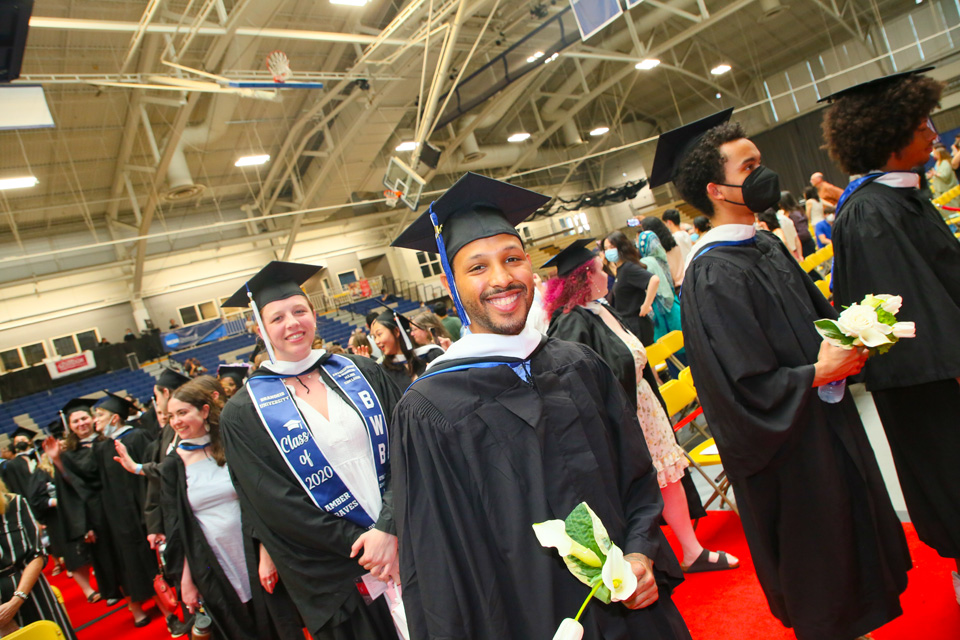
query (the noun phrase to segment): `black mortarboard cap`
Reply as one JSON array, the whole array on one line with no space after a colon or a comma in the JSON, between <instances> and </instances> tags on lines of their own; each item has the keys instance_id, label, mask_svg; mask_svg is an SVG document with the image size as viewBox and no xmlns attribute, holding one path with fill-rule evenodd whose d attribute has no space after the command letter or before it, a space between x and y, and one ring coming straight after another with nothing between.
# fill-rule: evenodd
<instances>
[{"instance_id":1,"label":"black mortarboard cap","mask_svg":"<svg viewBox=\"0 0 960 640\"><path fill-rule=\"evenodd\" d=\"M160 387L168 389L172 391L178 388L192 379L188 376L171 368L165 367L157 378L156 385Z\"/></svg>"},{"instance_id":2,"label":"black mortarboard cap","mask_svg":"<svg viewBox=\"0 0 960 640\"><path fill-rule=\"evenodd\" d=\"M546 262L540 267L543 269L554 267L557 269L557 275L562 277L567 275L596 256L595 252L588 247L596 242L594 238L576 240Z\"/></svg>"},{"instance_id":3,"label":"black mortarboard cap","mask_svg":"<svg viewBox=\"0 0 960 640\"><path fill-rule=\"evenodd\" d=\"M252 294L257 306L261 309L268 303L298 295L305 295L300 286L324 267L319 266L277 261L272 261L264 267L223 303L220 307L247 307L249 304L248 289Z\"/></svg>"},{"instance_id":4,"label":"black mortarboard cap","mask_svg":"<svg viewBox=\"0 0 960 640\"><path fill-rule=\"evenodd\" d=\"M934 66L928 66L917 69L894 73L849 87L833 93L818 100L817 102L821 103L829 101L834 101L845 96L863 92L869 92L875 89L878 89L902 79L927 72L935 68Z\"/></svg>"},{"instance_id":5,"label":"black mortarboard cap","mask_svg":"<svg viewBox=\"0 0 960 640\"><path fill-rule=\"evenodd\" d=\"M65 430L65 427L62 420L58 417L58 418L49 422L46 429L48 434L58 438L61 437Z\"/></svg>"},{"instance_id":6,"label":"black mortarboard cap","mask_svg":"<svg viewBox=\"0 0 960 640\"><path fill-rule=\"evenodd\" d=\"M249 365L245 363L236 363L232 364L222 364L217 367L217 376L221 378L225 376L231 377L236 382L238 386L242 385L244 380L249 373Z\"/></svg>"},{"instance_id":7,"label":"black mortarboard cap","mask_svg":"<svg viewBox=\"0 0 960 640\"><path fill-rule=\"evenodd\" d=\"M105 390L106 395L98 400L93 408L102 408L112 413L119 415L122 420L126 420L134 408L131 403L119 396Z\"/></svg>"},{"instance_id":8,"label":"black mortarboard cap","mask_svg":"<svg viewBox=\"0 0 960 640\"><path fill-rule=\"evenodd\" d=\"M672 181L677 174L684 159L709 130L728 121L733 111L732 107L696 121L661 134L659 138L651 172L648 181L650 188L657 187Z\"/></svg>"},{"instance_id":9,"label":"black mortarboard cap","mask_svg":"<svg viewBox=\"0 0 960 640\"><path fill-rule=\"evenodd\" d=\"M89 413L90 409L97 403L98 399L82 398L74 398L68 401L60 410L64 417L64 419L68 421L71 413L77 410L85 411Z\"/></svg>"},{"instance_id":10,"label":"black mortarboard cap","mask_svg":"<svg viewBox=\"0 0 960 640\"><path fill-rule=\"evenodd\" d=\"M469 172L464 175L437 200L432 203L429 209L402 232L393 242L391 246L438 253L438 245L430 212L435 214L441 227L441 233L449 262L467 244L476 240L502 234L519 235L515 227L551 199L533 191L474 173Z\"/></svg>"},{"instance_id":11,"label":"black mortarboard cap","mask_svg":"<svg viewBox=\"0 0 960 640\"><path fill-rule=\"evenodd\" d=\"M11 440L18 436L23 436L27 437L31 441L38 435L38 431L20 426L18 426L9 436Z\"/></svg>"}]
</instances>

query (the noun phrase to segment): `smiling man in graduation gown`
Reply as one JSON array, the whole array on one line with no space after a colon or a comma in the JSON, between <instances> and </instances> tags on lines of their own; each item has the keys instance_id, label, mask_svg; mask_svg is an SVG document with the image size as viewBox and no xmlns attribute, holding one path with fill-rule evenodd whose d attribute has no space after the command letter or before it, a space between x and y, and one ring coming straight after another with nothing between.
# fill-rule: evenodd
<instances>
[{"instance_id":1,"label":"smiling man in graduation gown","mask_svg":"<svg viewBox=\"0 0 960 640\"><path fill-rule=\"evenodd\" d=\"M920 538L944 557L956 559L960 572L960 483L955 454L960 448L960 295L960 245L938 211L919 191L919 176L912 169L926 162L937 136L928 117L938 103L944 85L921 74L928 68L887 76L849 88L823 99L833 102L823 122L830 155L849 173L865 175L852 183L841 198L833 231L835 259L832 281L837 304L847 305L861 300L868 293L885 293L903 297L897 320L916 322L916 337L899 343L886 355L871 360L865 368L866 386L871 391L887 437L910 516ZM954 589L960 602L960 574L953 572Z\"/></svg>"},{"instance_id":2,"label":"smiling man in graduation gown","mask_svg":"<svg viewBox=\"0 0 960 640\"><path fill-rule=\"evenodd\" d=\"M662 504L655 471L632 406L611 370L589 347L548 338L524 325L533 297L532 267L514 226L548 201L541 195L475 174L466 174L394 242L394 246L440 252L450 294L468 331L406 391L393 416L393 469L404 600L412 639L535 640L551 638L564 618L573 617L590 590L570 575L558 554L539 545L531 524L566 517L578 503L586 501L604 522L614 543L622 548L638 577L638 588L630 599L606 605L593 601L581 616L586 638L675 639L691 637L670 595L682 578L679 566L658 525Z\"/></svg>"},{"instance_id":3,"label":"smiling man in graduation gown","mask_svg":"<svg viewBox=\"0 0 960 640\"><path fill-rule=\"evenodd\" d=\"M816 387L858 373L867 355L834 347L821 340L813 322L837 315L775 235L754 230L754 214L776 204L780 194L777 174L761 164L760 152L737 123L728 122L732 108L660 136L650 181L654 187L672 180L684 198L711 218L713 229L699 238L688 259L682 302L685 344L698 394L736 498L758 577L773 613L802 640L852 640L900 615L899 594L905 589L910 562L901 525L896 517L852 398L831 405L819 399Z\"/></svg>"}]
</instances>

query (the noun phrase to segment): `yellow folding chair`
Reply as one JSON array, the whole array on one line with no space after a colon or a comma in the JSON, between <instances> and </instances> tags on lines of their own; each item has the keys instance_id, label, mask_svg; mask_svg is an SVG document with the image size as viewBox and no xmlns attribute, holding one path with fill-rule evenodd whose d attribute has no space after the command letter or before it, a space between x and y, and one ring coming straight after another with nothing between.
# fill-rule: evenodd
<instances>
[{"instance_id":1,"label":"yellow folding chair","mask_svg":"<svg viewBox=\"0 0 960 640\"><path fill-rule=\"evenodd\" d=\"M42 620L30 624L4 637L4 640L63 640L65 635L57 624L51 621Z\"/></svg>"},{"instance_id":2,"label":"yellow folding chair","mask_svg":"<svg viewBox=\"0 0 960 640\"><path fill-rule=\"evenodd\" d=\"M662 336L656 343L662 344L667 355L666 358L672 362L679 370L684 368L683 363L677 358L675 354L684 348L684 339L681 330L674 330Z\"/></svg>"},{"instance_id":3,"label":"yellow folding chair","mask_svg":"<svg viewBox=\"0 0 960 640\"><path fill-rule=\"evenodd\" d=\"M692 373L689 366L681 370L678 377L679 381L683 382L687 384L695 391L696 390L693 378Z\"/></svg>"},{"instance_id":4,"label":"yellow folding chair","mask_svg":"<svg viewBox=\"0 0 960 640\"><path fill-rule=\"evenodd\" d=\"M826 278L821 280L815 281L815 284L820 291L827 300L831 299L832 293L830 289L830 282Z\"/></svg>"},{"instance_id":5,"label":"yellow folding chair","mask_svg":"<svg viewBox=\"0 0 960 640\"><path fill-rule=\"evenodd\" d=\"M671 355L666 346L659 342L654 343L645 347L648 363L657 372L665 371L667 367L666 362L667 358Z\"/></svg>"},{"instance_id":6,"label":"yellow folding chair","mask_svg":"<svg viewBox=\"0 0 960 640\"><path fill-rule=\"evenodd\" d=\"M713 489L713 493L705 505L709 506L717 497L721 500L721 505L725 504L739 516L739 511L734 503L728 497L729 483L723 470L716 478L712 478L702 467L721 464L720 455L710 455L703 453L715 445L715 439L708 437L691 452L684 451L685 455L690 463L701 475ZM667 406L667 410L671 420L696 399L696 392L691 386L680 380L671 380L660 387L660 392ZM687 425L692 425L706 435L694 420L702 414L702 407L698 407L693 412L676 422L673 426L675 433Z\"/></svg>"}]
</instances>

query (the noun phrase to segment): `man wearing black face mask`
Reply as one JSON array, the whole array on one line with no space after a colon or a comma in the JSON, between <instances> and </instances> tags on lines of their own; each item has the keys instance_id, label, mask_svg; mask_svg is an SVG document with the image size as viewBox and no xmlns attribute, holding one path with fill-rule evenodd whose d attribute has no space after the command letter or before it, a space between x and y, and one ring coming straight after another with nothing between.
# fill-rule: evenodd
<instances>
[{"instance_id":1,"label":"man wearing black face mask","mask_svg":"<svg viewBox=\"0 0 960 640\"><path fill-rule=\"evenodd\" d=\"M737 123L728 123L730 109L661 136L650 181L652 187L672 180L684 198L710 218L713 228L699 239L689 255L681 301L685 345L700 399L733 489L757 573L772 612L802 640L852 640L901 615L898 597L906 587L910 559L901 526L891 504L852 398L831 405L818 398L817 387L861 371L866 354L836 348L821 340L812 322L820 318L836 318L836 314L777 237L754 228L755 213L776 205L780 195L777 174L762 164L761 154Z\"/></svg>"}]
</instances>

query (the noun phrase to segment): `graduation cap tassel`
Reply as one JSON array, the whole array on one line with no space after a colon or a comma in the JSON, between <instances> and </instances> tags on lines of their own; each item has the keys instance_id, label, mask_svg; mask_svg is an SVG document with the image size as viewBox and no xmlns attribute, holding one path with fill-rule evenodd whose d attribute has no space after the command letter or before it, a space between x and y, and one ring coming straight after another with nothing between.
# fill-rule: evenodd
<instances>
[{"instance_id":1,"label":"graduation cap tassel","mask_svg":"<svg viewBox=\"0 0 960 640\"><path fill-rule=\"evenodd\" d=\"M400 334L403 340L405 346L408 351L412 351L413 346L407 332L404 328L400 318L398 314L394 310L394 318Z\"/></svg>"},{"instance_id":2,"label":"graduation cap tassel","mask_svg":"<svg viewBox=\"0 0 960 640\"><path fill-rule=\"evenodd\" d=\"M260 330L263 341L271 363L275 365L276 361L272 346L268 338L266 329L259 312L258 307L253 298L253 295L250 289L247 285L247 294L250 301L250 305L256 322Z\"/></svg>"},{"instance_id":3,"label":"graduation cap tassel","mask_svg":"<svg viewBox=\"0 0 960 640\"><path fill-rule=\"evenodd\" d=\"M441 227L436 214L433 210L433 203L431 203L429 210L430 219L434 227L435 235L442 267L447 277L451 295L457 312L462 322L464 328L469 327L471 321L462 304L455 282L453 271L448 259L444 241L441 234Z\"/></svg>"},{"instance_id":4,"label":"graduation cap tassel","mask_svg":"<svg viewBox=\"0 0 960 640\"><path fill-rule=\"evenodd\" d=\"M59 410L61 411L58 411L61 421L63 424L65 431L65 433L69 433L69 429L65 415L63 410Z\"/></svg>"}]
</instances>

